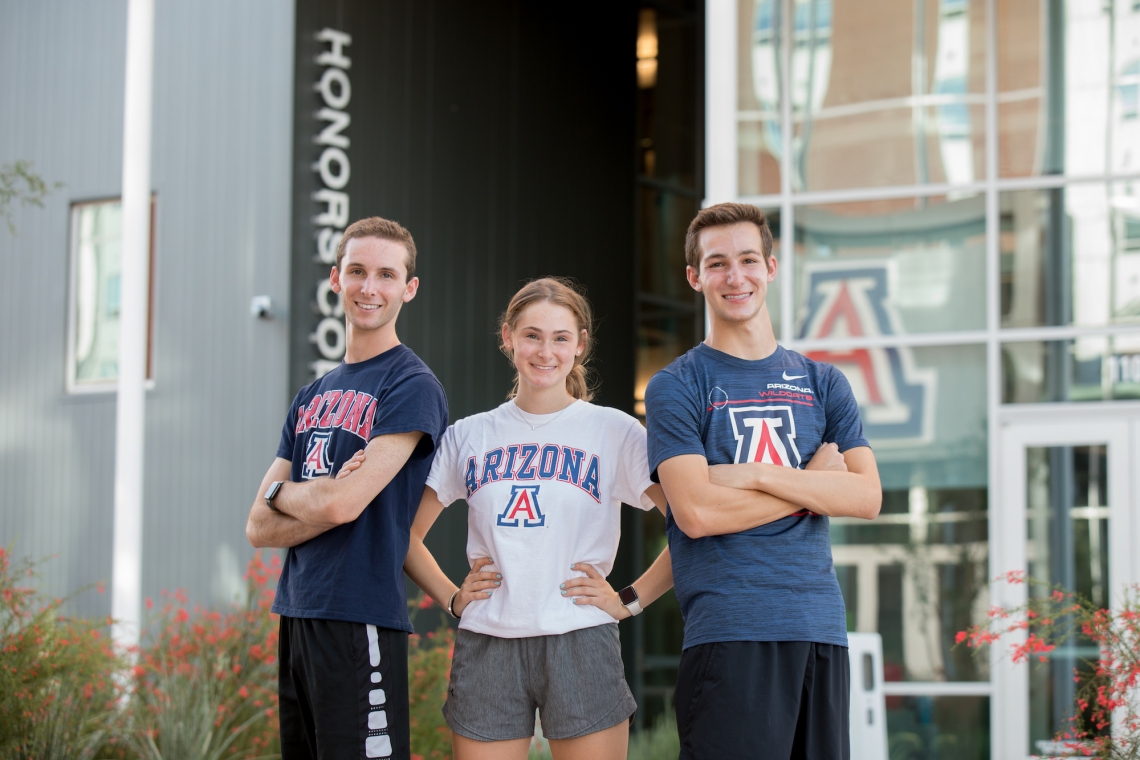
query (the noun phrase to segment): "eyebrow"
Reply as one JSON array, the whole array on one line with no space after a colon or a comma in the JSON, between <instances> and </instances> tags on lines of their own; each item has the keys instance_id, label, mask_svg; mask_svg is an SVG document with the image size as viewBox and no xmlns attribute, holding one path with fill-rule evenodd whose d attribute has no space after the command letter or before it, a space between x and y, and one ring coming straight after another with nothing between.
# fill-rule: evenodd
<instances>
[{"instance_id":1,"label":"eyebrow","mask_svg":"<svg viewBox=\"0 0 1140 760\"><path fill-rule=\"evenodd\" d=\"M730 254L722 252L714 252L706 255L703 260L707 261L711 259L717 259L728 258L731 256L761 255L760 252L750 249L745 249L747 250L737 252L733 254Z\"/></svg>"},{"instance_id":2,"label":"eyebrow","mask_svg":"<svg viewBox=\"0 0 1140 760\"><path fill-rule=\"evenodd\" d=\"M525 326L518 329L526 331L544 332L541 328L540 328L532 326ZM554 335L563 334L573 334L573 331L564 329L560 329L553 332Z\"/></svg>"}]
</instances>

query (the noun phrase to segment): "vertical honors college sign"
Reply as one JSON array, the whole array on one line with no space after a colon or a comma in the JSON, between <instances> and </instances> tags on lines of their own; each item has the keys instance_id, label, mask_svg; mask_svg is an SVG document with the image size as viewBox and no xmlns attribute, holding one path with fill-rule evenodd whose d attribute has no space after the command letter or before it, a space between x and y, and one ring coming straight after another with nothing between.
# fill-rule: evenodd
<instances>
[{"instance_id":1,"label":"vertical honors college sign","mask_svg":"<svg viewBox=\"0 0 1140 760\"><path fill-rule=\"evenodd\" d=\"M351 140L350 136L352 89L350 76L352 36L342 28L323 26L314 29L298 22L294 154L293 242L290 331L290 383L292 393L339 365L344 356L346 342L343 309L339 296L331 291L329 275L345 227L350 223Z\"/></svg>"}]
</instances>

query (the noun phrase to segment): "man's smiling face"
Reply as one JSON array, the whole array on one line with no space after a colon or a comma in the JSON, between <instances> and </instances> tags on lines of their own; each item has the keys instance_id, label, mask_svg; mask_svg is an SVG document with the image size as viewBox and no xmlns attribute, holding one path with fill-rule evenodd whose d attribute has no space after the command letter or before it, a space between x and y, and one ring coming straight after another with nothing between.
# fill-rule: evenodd
<instances>
[{"instance_id":1,"label":"man's smiling face","mask_svg":"<svg viewBox=\"0 0 1140 760\"><path fill-rule=\"evenodd\" d=\"M345 316L350 325L357 330L368 331L382 328L396 318L402 305L413 298L418 287L418 277L406 282L408 251L402 243L375 237L362 237L349 240L339 267L334 267L330 277L333 291L341 295Z\"/></svg>"},{"instance_id":2,"label":"man's smiling face","mask_svg":"<svg viewBox=\"0 0 1140 760\"><path fill-rule=\"evenodd\" d=\"M746 322L756 317L765 305L768 285L775 279L777 265L774 257L764 258L759 227L750 222L704 228L700 233L698 240L701 255L699 271L690 266L685 270L690 286L704 294L707 305L716 318L731 322Z\"/></svg>"}]
</instances>

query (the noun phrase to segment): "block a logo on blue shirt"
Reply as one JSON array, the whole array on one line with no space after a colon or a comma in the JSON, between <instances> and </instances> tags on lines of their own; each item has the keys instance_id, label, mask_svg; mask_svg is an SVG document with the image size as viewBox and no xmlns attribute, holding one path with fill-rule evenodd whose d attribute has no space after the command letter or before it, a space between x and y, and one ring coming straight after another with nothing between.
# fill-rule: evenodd
<instances>
[{"instance_id":1,"label":"block a logo on blue shirt","mask_svg":"<svg viewBox=\"0 0 1140 760\"><path fill-rule=\"evenodd\" d=\"M513 485L507 506L498 517L496 525L507 527L542 527L545 523L545 516L540 508L539 499L540 485Z\"/></svg>"},{"instance_id":2,"label":"block a logo on blue shirt","mask_svg":"<svg viewBox=\"0 0 1140 760\"><path fill-rule=\"evenodd\" d=\"M308 442L302 469L302 479L307 480L330 474L329 448L331 436L331 431L313 432Z\"/></svg>"},{"instance_id":3,"label":"block a logo on blue shirt","mask_svg":"<svg viewBox=\"0 0 1140 760\"><path fill-rule=\"evenodd\" d=\"M930 441L933 437L933 413L937 377L934 369L916 367L911 349L907 347L873 347L845 350L822 350L805 353L810 359L835 365L847 376L862 413L865 435L882 443L899 444ZM892 262L865 261L833 262L807 263L804 270L809 295L799 337L805 339L896 335L902 333L901 322L890 298L893 281Z\"/></svg>"},{"instance_id":4,"label":"block a logo on blue shirt","mask_svg":"<svg viewBox=\"0 0 1140 760\"><path fill-rule=\"evenodd\" d=\"M759 462L797 468L802 460L795 443L795 426L791 406L770 406L730 408L731 422L737 445L734 463Z\"/></svg>"}]
</instances>

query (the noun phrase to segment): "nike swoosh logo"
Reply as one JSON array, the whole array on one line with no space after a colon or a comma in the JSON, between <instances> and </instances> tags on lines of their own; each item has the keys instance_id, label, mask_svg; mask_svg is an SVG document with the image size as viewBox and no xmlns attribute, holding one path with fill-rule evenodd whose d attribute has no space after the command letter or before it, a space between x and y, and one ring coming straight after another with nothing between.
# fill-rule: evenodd
<instances>
[{"instance_id":1,"label":"nike swoosh logo","mask_svg":"<svg viewBox=\"0 0 1140 760\"><path fill-rule=\"evenodd\" d=\"M786 381L801 379L806 377L806 375L798 375L794 376L788 375L785 370L783 373L783 379Z\"/></svg>"}]
</instances>

